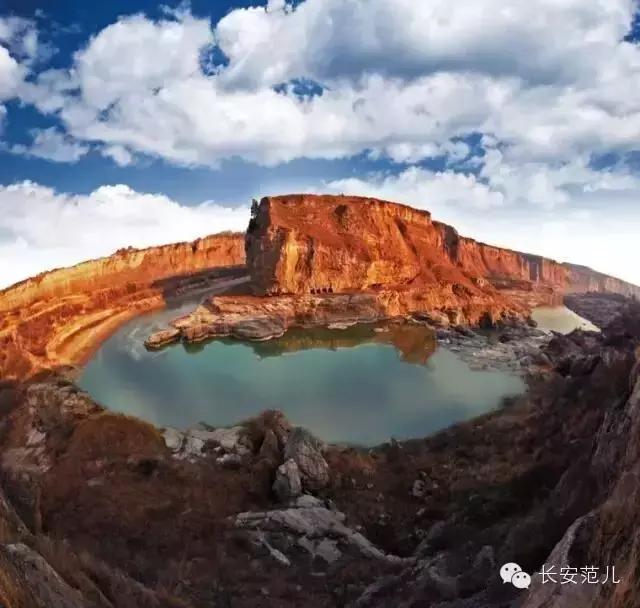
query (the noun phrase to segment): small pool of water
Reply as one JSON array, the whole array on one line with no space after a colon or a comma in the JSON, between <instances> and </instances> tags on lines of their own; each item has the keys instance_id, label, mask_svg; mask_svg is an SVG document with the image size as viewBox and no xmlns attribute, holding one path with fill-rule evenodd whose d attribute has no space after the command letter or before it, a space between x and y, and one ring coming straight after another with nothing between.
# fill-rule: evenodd
<instances>
[{"instance_id":1,"label":"small pool of water","mask_svg":"<svg viewBox=\"0 0 640 608\"><path fill-rule=\"evenodd\" d=\"M587 331L600 331L598 327L586 319L564 306L555 306L551 307L540 307L533 309L531 317L537 322L540 329L566 334L570 333L577 329Z\"/></svg>"},{"instance_id":2,"label":"small pool of water","mask_svg":"<svg viewBox=\"0 0 640 608\"><path fill-rule=\"evenodd\" d=\"M279 339L258 344L223 339L195 345L175 345L158 352L147 352L143 345L144 337L180 312L174 309L134 320L105 342L83 371L79 383L100 402L111 409L134 415L158 425L185 428L203 422L216 426L231 425L269 408L281 409L293 423L304 426L326 441L371 446L395 437L399 439L425 436L457 422L477 416L499 406L503 398L524 391L524 382L519 377L498 371L474 371L453 353L443 348L437 348L433 333L424 327L407 325L357 326L343 330L291 330Z\"/></svg>"}]
</instances>

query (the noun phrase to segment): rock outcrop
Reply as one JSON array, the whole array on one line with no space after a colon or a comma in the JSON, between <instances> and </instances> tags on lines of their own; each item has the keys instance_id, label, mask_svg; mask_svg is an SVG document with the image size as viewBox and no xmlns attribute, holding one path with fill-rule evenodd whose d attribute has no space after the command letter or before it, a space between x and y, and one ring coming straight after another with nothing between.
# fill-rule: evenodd
<instances>
[{"instance_id":1,"label":"rock outcrop","mask_svg":"<svg viewBox=\"0 0 640 608\"><path fill-rule=\"evenodd\" d=\"M164 306L168 298L199 291L213 294L252 277L244 293L255 292L258 296L211 298L192 315L150 338L148 345L154 349L181 339L192 341L228 334L242 339L262 340L281 335L291 326L342 324L423 313L443 324L492 324L527 315L530 305L559 301L566 293L592 291L640 296L640 288L585 268L487 245L462 237L451 226L432 220L429 213L394 203L355 197L294 195L265 198L256 208L246 236L238 234L213 235L196 241L140 250L125 249L109 257L39 275L0 292L0 379L23 379L43 369L82 364L104 339L130 318ZM279 298L262 298L260 294L275 295Z\"/></svg>"},{"instance_id":2,"label":"rock outcrop","mask_svg":"<svg viewBox=\"0 0 640 608\"><path fill-rule=\"evenodd\" d=\"M112 256L79 264L74 267L52 271L24 281L0 292L0 378L25 378L41 369L81 363L101 341L127 320L150 310L162 308L168 299L182 293L203 290L224 282L238 280L245 274L243 236L238 234L220 234L195 241L139 250L127 249L119 251Z\"/></svg>"},{"instance_id":3,"label":"rock outcrop","mask_svg":"<svg viewBox=\"0 0 640 608\"><path fill-rule=\"evenodd\" d=\"M561 263L541 257L484 244L462 236L451 226L432 220L430 213L402 205L370 198L343 196L291 195L263 198L256 208L248 230L246 243L247 263L253 279L253 285L259 294L348 292L381 288L404 289L415 287L428 288L442 283L455 285L473 295L488 281L499 288L529 293L531 303L548 303L564 293L594 291L640 296L640 288L584 267Z\"/></svg>"},{"instance_id":4,"label":"rock outcrop","mask_svg":"<svg viewBox=\"0 0 640 608\"><path fill-rule=\"evenodd\" d=\"M431 320L439 316L448 324L492 325L509 323L528 314L525 306L500 296L493 291L481 292L470 298L453 291L450 284L427 290L414 289L402 291L388 290L357 293L284 295L271 297L245 296L215 296L208 298L191 313L172 321L171 327L152 334L145 342L147 348L156 349L175 341L197 342L218 337L229 336L243 340L264 341L280 337L289 329L295 327L344 327L358 323L371 323L388 319L412 317L423 311L431 311Z\"/></svg>"},{"instance_id":5,"label":"rock outcrop","mask_svg":"<svg viewBox=\"0 0 640 608\"><path fill-rule=\"evenodd\" d=\"M254 296L210 297L191 314L172 322L170 327L150 336L145 344L152 349L180 340L194 342L226 335L246 340L267 340L281 336L291 327L334 326L411 316L430 321L434 326L507 324L527 317L533 305L560 303L567 293L591 290L640 295L640 288L580 267L561 264L545 258L491 246L460 236L453 227L433 220L428 212L389 202L359 197L304 195L266 197L254 206L246 237L246 260Z\"/></svg>"}]
</instances>

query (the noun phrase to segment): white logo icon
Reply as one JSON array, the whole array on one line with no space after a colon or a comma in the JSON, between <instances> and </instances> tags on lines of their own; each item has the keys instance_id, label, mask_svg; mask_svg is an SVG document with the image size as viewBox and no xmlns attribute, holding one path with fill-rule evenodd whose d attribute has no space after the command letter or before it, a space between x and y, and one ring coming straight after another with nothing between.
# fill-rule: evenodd
<instances>
[{"instance_id":1,"label":"white logo icon","mask_svg":"<svg viewBox=\"0 0 640 608\"><path fill-rule=\"evenodd\" d=\"M512 583L516 588L521 589L529 588L531 581L530 575L522 570L518 564L514 563L505 563L500 570L500 575L504 583Z\"/></svg>"}]
</instances>

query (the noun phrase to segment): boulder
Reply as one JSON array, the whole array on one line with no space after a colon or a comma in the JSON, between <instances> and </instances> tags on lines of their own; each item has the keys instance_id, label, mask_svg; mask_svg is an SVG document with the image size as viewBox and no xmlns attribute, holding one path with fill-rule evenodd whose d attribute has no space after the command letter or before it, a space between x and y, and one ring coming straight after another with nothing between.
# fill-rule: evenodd
<instances>
[{"instance_id":1,"label":"boulder","mask_svg":"<svg viewBox=\"0 0 640 608\"><path fill-rule=\"evenodd\" d=\"M290 501L301 495L302 491L302 484L300 472L298 466L294 460L290 459L279 466L276 473L276 477L273 485L273 489L278 499L284 502Z\"/></svg>"},{"instance_id":2,"label":"boulder","mask_svg":"<svg viewBox=\"0 0 640 608\"><path fill-rule=\"evenodd\" d=\"M265 341L282 336L286 332L286 327L282 321L276 317L260 317L258 318L251 318L236 322L231 329L231 334L236 338L255 341Z\"/></svg>"},{"instance_id":3,"label":"boulder","mask_svg":"<svg viewBox=\"0 0 640 608\"><path fill-rule=\"evenodd\" d=\"M285 460L291 459L296 463L301 475L304 488L310 490L317 490L325 487L329 481L329 467L321 452L321 444L310 432L303 428L299 427L294 427L290 432L285 449L284 456Z\"/></svg>"},{"instance_id":4,"label":"boulder","mask_svg":"<svg viewBox=\"0 0 640 608\"><path fill-rule=\"evenodd\" d=\"M269 428L265 430L264 436L258 455L260 459L264 459L275 465L281 461L281 455L282 451L279 444L278 438L272 429Z\"/></svg>"},{"instance_id":5,"label":"boulder","mask_svg":"<svg viewBox=\"0 0 640 608\"><path fill-rule=\"evenodd\" d=\"M338 551L343 552L349 550L369 559L373 559L396 565L413 563L413 559L385 553L359 532L350 528L344 523L346 518L343 513L322 507L309 507L305 508L290 508L261 512L240 512L235 519L235 526L240 529L257 532L262 537L289 538L288 546L300 545L300 540L306 538L302 542L315 553L320 550L330 561L339 557Z\"/></svg>"}]
</instances>

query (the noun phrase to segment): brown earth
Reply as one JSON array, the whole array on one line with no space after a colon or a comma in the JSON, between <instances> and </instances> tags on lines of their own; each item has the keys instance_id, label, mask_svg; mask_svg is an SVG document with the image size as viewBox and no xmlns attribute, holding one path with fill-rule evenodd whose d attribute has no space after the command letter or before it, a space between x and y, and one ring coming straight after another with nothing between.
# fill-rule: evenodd
<instances>
[{"instance_id":1,"label":"brown earth","mask_svg":"<svg viewBox=\"0 0 640 608\"><path fill-rule=\"evenodd\" d=\"M183 293L206 289L245 274L243 236L239 234L221 234L194 241L140 250L132 249L121 250L109 257L82 263L70 268L51 271L17 284L0 292L0 379L25 378L41 369L82 363L102 341L126 321L145 312L164 307L168 300Z\"/></svg>"}]
</instances>

